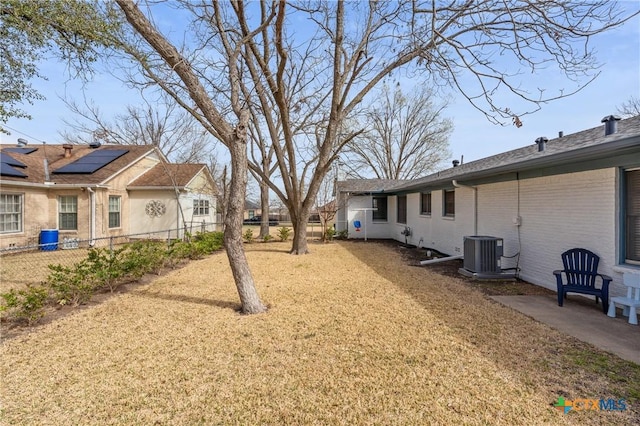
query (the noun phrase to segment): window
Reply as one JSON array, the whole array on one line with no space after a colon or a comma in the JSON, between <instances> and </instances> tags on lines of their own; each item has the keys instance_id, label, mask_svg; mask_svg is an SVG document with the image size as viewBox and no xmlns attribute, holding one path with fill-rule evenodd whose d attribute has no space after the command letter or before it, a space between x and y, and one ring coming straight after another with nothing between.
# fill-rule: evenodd
<instances>
[{"instance_id":1,"label":"window","mask_svg":"<svg viewBox=\"0 0 640 426\"><path fill-rule=\"evenodd\" d=\"M248 219L253 219L255 216L255 210L249 210L248 213Z\"/></svg>"},{"instance_id":2,"label":"window","mask_svg":"<svg viewBox=\"0 0 640 426\"><path fill-rule=\"evenodd\" d=\"M109 228L117 228L121 226L121 196L109 196Z\"/></svg>"},{"instance_id":3,"label":"window","mask_svg":"<svg viewBox=\"0 0 640 426\"><path fill-rule=\"evenodd\" d=\"M443 215L449 217L455 216L455 190L445 190L444 192Z\"/></svg>"},{"instance_id":4,"label":"window","mask_svg":"<svg viewBox=\"0 0 640 426\"><path fill-rule=\"evenodd\" d=\"M194 200L194 216L210 215L209 214L209 200Z\"/></svg>"},{"instance_id":5,"label":"window","mask_svg":"<svg viewBox=\"0 0 640 426\"><path fill-rule=\"evenodd\" d=\"M0 233L21 232L22 230L22 195L18 194L0 194Z\"/></svg>"},{"instance_id":6,"label":"window","mask_svg":"<svg viewBox=\"0 0 640 426\"><path fill-rule=\"evenodd\" d=\"M421 214L426 215L431 215L431 193L422 193L421 196L421 211L420 209Z\"/></svg>"},{"instance_id":7,"label":"window","mask_svg":"<svg viewBox=\"0 0 640 426\"><path fill-rule=\"evenodd\" d=\"M372 207L378 210L373 210L373 221L387 221L387 196L383 197L372 197Z\"/></svg>"},{"instance_id":8,"label":"window","mask_svg":"<svg viewBox=\"0 0 640 426\"><path fill-rule=\"evenodd\" d=\"M636 264L640 264L640 170L625 171L625 186L624 190L625 194L625 220L624 222L625 230L623 234L625 239L625 262Z\"/></svg>"},{"instance_id":9,"label":"window","mask_svg":"<svg viewBox=\"0 0 640 426\"><path fill-rule=\"evenodd\" d=\"M59 230L77 230L77 196L59 196Z\"/></svg>"},{"instance_id":10,"label":"window","mask_svg":"<svg viewBox=\"0 0 640 426\"><path fill-rule=\"evenodd\" d=\"M397 222L399 223L406 224L407 222L407 197L406 195L402 195L397 197Z\"/></svg>"}]
</instances>

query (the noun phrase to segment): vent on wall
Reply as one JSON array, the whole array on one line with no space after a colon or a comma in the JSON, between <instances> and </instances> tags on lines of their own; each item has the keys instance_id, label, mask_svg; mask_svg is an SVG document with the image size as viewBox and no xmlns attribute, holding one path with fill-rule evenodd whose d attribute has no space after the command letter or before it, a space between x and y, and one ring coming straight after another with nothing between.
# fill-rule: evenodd
<instances>
[{"instance_id":1,"label":"vent on wall","mask_svg":"<svg viewBox=\"0 0 640 426\"><path fill-rule=\"evenodd\" d=\"M473 273L501 273L501 264L500 260L503 254L503 239L490 236L468 236L464 238L464 269Z\"/></svg>"}]
</instances>

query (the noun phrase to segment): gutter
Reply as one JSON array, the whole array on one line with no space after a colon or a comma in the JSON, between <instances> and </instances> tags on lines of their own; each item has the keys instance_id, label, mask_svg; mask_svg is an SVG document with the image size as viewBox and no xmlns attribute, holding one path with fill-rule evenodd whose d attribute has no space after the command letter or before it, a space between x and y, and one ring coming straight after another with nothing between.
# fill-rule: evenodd
<instances>
[{"instance_id":1,"label":"gutter","mask_svg":"<svg viewBox=\"0 0 640 426\"><path fill-rule=\"evenodd\" d=\"M95 192L91 187L86 187L86 189L89 193L90 203L89 215L90 227L90 240L89 244L92 248L95 244L96 222L95 218L96 214L95 209L96 203L95 196Z\"/></svg>"},{"instance_id":2,"label":"gutter","mask_svg":"<svg viewBox=\"0 0 640 426\"><path fill-rule=\"evenodd\" d=\"M474 216L473 235L478 235L478 206L477 187L465 185L459 183L454 179L452 182L453 186L457 188L462 188L469 189L473 190L473 200Z\"/></svg>"},{"instance_id":3,"label":"gutter","mask_svg":"<svg viewBox=\"0 0 640 426\"><path fill-rule=\"evenodd\" d=\"M29 182L14 181L4 180L0 180L0 186L12 186L25 187L40 188L53 189L51 188L60 189L83 189L87 188L87 184L58 184L54 182L37 183ZM93 188L109 189L109 185L92 185Z\"/></svg>"},{"instance_id":4,"label":"gutter","mask_svg":"<svg viewBox=\"0 0 640 426\"><path fill-rule=\"evenodd\" d=\"M582 147L566 151L556 152L548 144L544 156L537 156L533 152L528 154L522 159L496 166L486 166L487 168L479 168L475 166L470 170L465 172L464 169L468 169L470 165L479 162L491 162L487 160L507 153L473 161L457 168L462 170L447 169L421 179L423 182L409 184L395 188L391 192L411 192L429 186L441 184L455 178L469 180L509 173L514 173L544 167L550 167L590 160L599 159L608 154L616 155L628 152L631 156L637 151L640 144L640 136L633 136L606 143Z\"/></svg>"}]
</instances>

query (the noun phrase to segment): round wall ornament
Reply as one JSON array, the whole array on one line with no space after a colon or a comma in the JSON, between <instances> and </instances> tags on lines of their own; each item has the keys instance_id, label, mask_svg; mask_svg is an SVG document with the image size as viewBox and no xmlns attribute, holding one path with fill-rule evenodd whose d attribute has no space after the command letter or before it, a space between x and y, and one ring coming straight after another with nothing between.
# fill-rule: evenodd
<instances>
[{"instance_id":1,"label":"round wall ornament","mask_svg":"<svg viewBox=\"0 0 640 426\"><path fill-rule=\"evenodd\" d=\"M158 200L151 200L146 204L145 208L145 212L148 216L153 217L159 217L165 214L166 210L166 206L162 201Z\"/></svg>"}]
</instances>

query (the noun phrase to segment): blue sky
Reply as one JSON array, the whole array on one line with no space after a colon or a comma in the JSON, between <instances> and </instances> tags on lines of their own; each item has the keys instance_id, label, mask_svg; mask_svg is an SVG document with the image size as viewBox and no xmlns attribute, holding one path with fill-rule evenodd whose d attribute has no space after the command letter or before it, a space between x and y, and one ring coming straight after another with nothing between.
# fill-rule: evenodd
<instances>
[{"instance_id":1,"label":"blue sky","mask_svg":"<svg viewBox=\"0 0 640 426\"><path fill-rule=\"evenodd\" d=\"M540 136L556 138L560 130L566 135L601 125L600 120L607 115L615 114L618 107L632 96L640 97L640 17L637 16L622 27L596 37L592 41L602 67L600 76L578 94L543 105L541 110L532 115L523 116L523 127L517 128L512 125L500 126L489 123L485 117L460 96L454 98L445 114L453 120L455 129L450 139L451 160L463 158L467 162L532 144ZM49 76L49 81L35 81L34 86L46 97L46 101L38 101L33 105L28 105L24 108L33 116L33 120L13 119L6 124L12 135L0 134L0 143L16 143L18 138L25 138L33 144L62 142L58 132L64 130L63 118L70 120L73 116L59 98L67 94L82 103L81 92L82 82L65 79L65 68L63 64L48 62L41 67L42 74ZM136 103L136 93L131 93L118 81L107 74L97 74L93 80L85 85L86 96L98 104L107 117L121 112L128 103ZM625 7L637 10L640 6L640 1L624 2Z\"/></svg>"}]
</instances>

